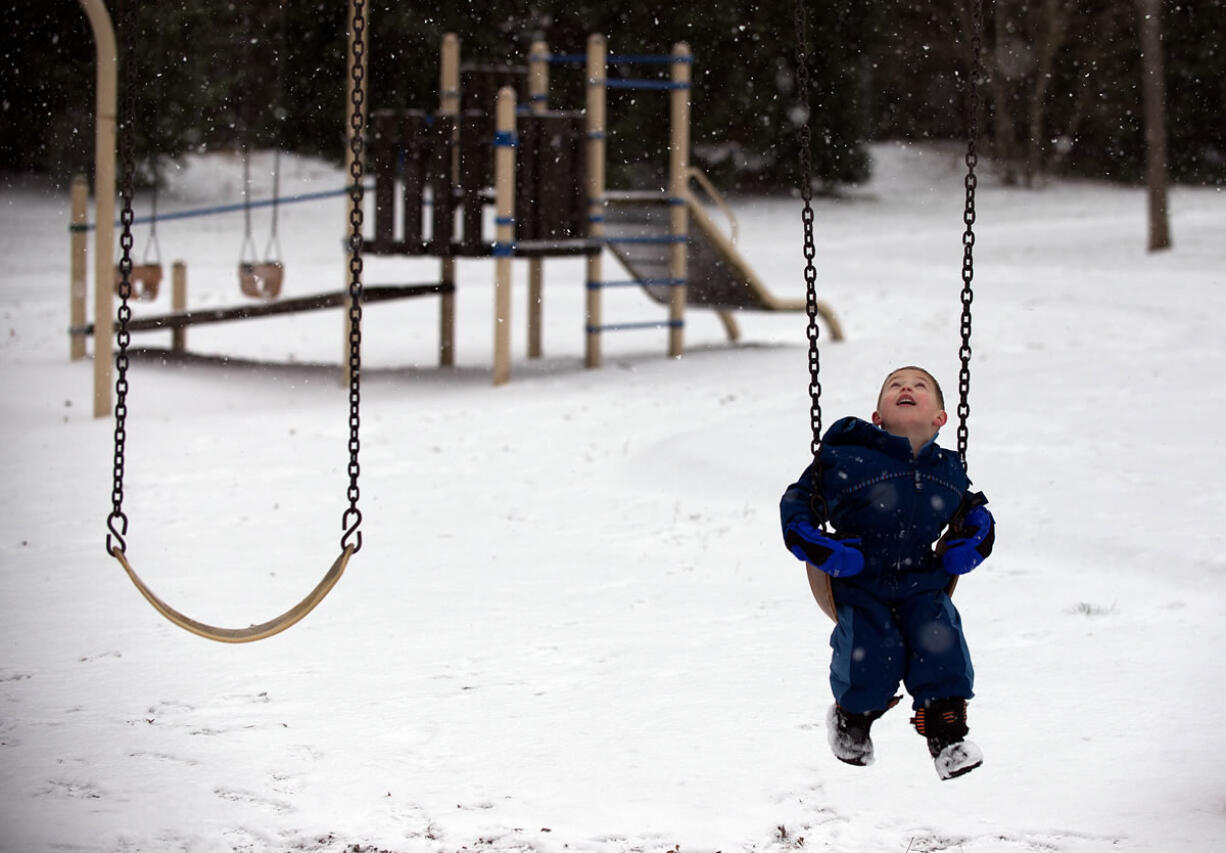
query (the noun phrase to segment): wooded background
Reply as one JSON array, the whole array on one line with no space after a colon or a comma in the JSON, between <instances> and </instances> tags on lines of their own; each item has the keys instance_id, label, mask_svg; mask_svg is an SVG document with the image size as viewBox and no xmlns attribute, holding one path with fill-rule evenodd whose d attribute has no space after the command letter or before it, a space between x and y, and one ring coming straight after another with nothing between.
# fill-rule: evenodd
<instances>
[{"instance_id":1,"label":"wooded background","mask_svg":"<svg viewBox=\"0 0 1226 853\"><path fill-rule=\"evenodd\" d=\"M1226 177L1226 2L1215 0L987 0L983 35L985 77L980 82L982 148L1009 181L1033 185L1050 173L1140 182L1146 174L1140 23L1147 6L1159 12L1169 174L1177 182L1222 184ZM798 156L795 9L793 0L766 0L649 5L572 0L455 2L424 15L416 4L376 2L368 2L370 107L438 107L438 44L446 31L461 36L463 61L523 64L532 38L544 38L554 53L582 53L588 33L605 33L612 53L667 53L675 41L688 41L694 54L693 159L726 189L780 191L795 187ZM121 81L133 81L138 113L137 157L145 165L189 151L270 147L342 160L347 3L334 0L308 2L185 0L133 3L131 33L118 32L121 59L129 38L135 46L132 68L121 68ZM866 141L885 139L963 139L966 131L965 90L972 40L963 0L808 0L814 171L827 187L867 177ZM3 11L0 166L9 171L42 171L61 179L92 169L95 44L77 0L46 0L6 5ZM662 93L610 91L610 185L656 180L666 168L667 98ZM551 105L558 110L583 107L582 67L551 67ZM612 66L610 75L642 77L651 69ZM117 31L126 16L111 3Z\"/></svg>"}]
</instances>

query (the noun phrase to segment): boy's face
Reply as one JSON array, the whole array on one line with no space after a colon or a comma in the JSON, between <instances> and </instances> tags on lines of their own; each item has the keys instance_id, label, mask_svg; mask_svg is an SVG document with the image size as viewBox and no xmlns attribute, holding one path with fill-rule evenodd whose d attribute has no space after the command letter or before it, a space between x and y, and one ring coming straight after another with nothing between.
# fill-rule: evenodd
<instances>
[{"instance_id":1,"label":"boy's face","mask_svg":"<svg viewBox=\"0 0 1226 853\"><path fill-rule=\"evenodd\" d=\"M938 398L935 383L926 372L912 368L903 368L889 375L880 392L877 409L872 416L872 423L895 435L912 436L926 432L930 438L949 419Z\"/></svg>"}]
</instances>

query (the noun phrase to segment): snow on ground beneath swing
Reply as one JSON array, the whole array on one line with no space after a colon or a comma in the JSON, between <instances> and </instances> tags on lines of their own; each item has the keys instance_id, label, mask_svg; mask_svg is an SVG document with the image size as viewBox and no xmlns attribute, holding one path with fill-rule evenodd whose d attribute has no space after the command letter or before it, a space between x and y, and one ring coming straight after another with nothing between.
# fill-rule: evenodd
<instances>
[{"instance_id":1,"label":"snow on ground beneath swing","mask_svg":"<svg viewBox=\"0 0 1226 853\"><path fill-rule=\"evenodd\" d=\"M1216 431L1226 414L1226 200L1218 189L1176 187L1171 196L1174 251L1147 255L1144 191L1100 183L1054 182L1033 191L999 185L989 167L979 188L969 470L999 519L996 553L957 592L979 678L970 723L986 764L965 778L941 783L904 707L877 723L875 766L857 770L834 761L824 741L828 622L811 600L801 567L780 545L776 501L810 454L805 317L742 314L742 341L730 345L713 314L687 314L685 357L668 360L662 330L606 335L604 369L582 369L583 264L569 259L546 264L543 360L525 359L526 269L516 264L513 383L492 388L492 263L459 262L457 367L436 369L438 307L434 298L372 305L365 310L361 478L364 544L333 594L298 627L257 645L216 645L173 628L147 605L102 547L111 494L112 422L91 418L92 365L67 359L68 190L8 176L0 192L3 489L0 518L0 850L177 851L633 851L1216 851L1226 831L1226 613L1225 448ZM132 367L125 496L131 562L159 595L199 620L234 627L265 620L302 597L336 557L347 482L347 402L337 378L344 343L339 310L189 329L192 361L139 356ZM877 145L872 183L816 205L820 292L845 324L845 342L822 341L822 401L826 418L871 412L882 375L901 363L928 365L956 394L962 219L961 157L950 147ZM186 260L192 306L235 304L243 215L165 222L157 229L163 260ZM342 287L343 198L281 208L286 297ZM802 296L800 203L784 198L735 198L744 255L779 297ZM159 200L161 211L237 200L241 164L218 156L189 161ZM287 160L281 184L286 195L341 187L341 171L311 161ZM368 258L367 283L431 281L436 261ZM607 293L606 322L660 319L661 309L637 291ZM269 211L253 213L254 242L267 240ZM264 196L270 160L257 160L254 193ZM138 346L166 347L168 333L134 336ZM167 296L136 315L167 310Z\"/></svg>"}]
</instances>

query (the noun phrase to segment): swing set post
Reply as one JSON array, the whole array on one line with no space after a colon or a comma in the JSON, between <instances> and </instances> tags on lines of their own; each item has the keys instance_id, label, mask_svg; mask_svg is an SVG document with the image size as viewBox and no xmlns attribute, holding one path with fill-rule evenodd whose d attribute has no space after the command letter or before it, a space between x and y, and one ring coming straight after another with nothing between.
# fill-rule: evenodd
<instances>
[{"instance_id":1,"label":"swing set post","mask_svg":"<svg viewBox=\"0 0 1226 853\"><path fill-rule=\"evenodd\" d=\"M440 261L440 281L443 286L440 297L439 340L439 367L452 367L455 362L455 294L456 260L452 254L445 254ZM443 38L440 49L440 95L439 114L457 117L452 134L458 133L460 106L460 45L458 37L453 33L447 33ZM459 176L458 145L452 151L450 185L457 185Z\"/></svg>"},{"instance_id":2,"label":"swing set post","mask_svg":"<svg viewBox=\"0 0 1226 853\"><path fill-rule=\"evenodd\" d=\"M602 35L594 34L588 38L586 57L587 85L586 109L587 125L587 192L589 217L588 236L591 241L601 242L604 236L605 185L606 77L607 43ZM601 339L602 303L599 284L603 279L601 253L593 253L586 256L586 325L585 367L598 368L602 363Z\"/></svg>"},{"instance_id":3,"label":"swing set post","mask_svg":"<svg viewBox=\"0 0 1226 853\"><path fill-rule=\"evenodd\" d=\"M496 227L493 251L495 262L494 350L493 385L502 385L511 379L511 315L512 261L514 252L515 226L516 92L509 85L499 90L496 103L495 162Z\"/></svg>"},{"instance_id":4,"label":"swing set post","mask_svg":"<svg viewBox=\"0 0 1226 853\"><path fill-rule=\"evenodd\" d=\"M689 176L691 51L687 43L682 42L675 45L672 52L671 77L673 88L670 94L670 120L671 128L670 151L670 231L673 241L670 246L669 275L674 282L686 282L688 278L687 238L688 232L688 209L685 203ZM686 301L686 285L682 283L671 287L669 302L669 356L675 358L684 354L684 320Z\"/></svg>"},{"instance_id":5,"label":"swing set post","mask_svg":"<svg viewBox=\"0 0 1226 853\"><path fill-rule=\"evenodd\" d=\"M531 359L542 357L543 264L545 259L531 256L528 261L528 329L527 356ZM543 115L547 110L549 78L548 65L548 48L543 40L534 40L529 51L529 89L531 114Z\"/></svg>"},{"instance_id":6,"label":"swing set post","mask_svg":"<svg viewBox=\"0 0 1226 853\"><path fill-rule=\"evenodd\" d=\"M171 308L172 314L187 311L187 273L185 261L177 260L172 264L172 281ZM186 338L187 330L185 326L173 328L171 348L173 352L181 353L186 351Z\"/></svg>"},{"instance_id":7,"label":"swing set post","mask_svg":"<svg viewBox=\"0 0 1226 853\"><path fill-rule=\"evenodd\" d=\"M88 183L84 176L78 175L73 178L71 186L70 265L70 322L72 327L83 326L86 321L86 304L88 285L87 262L87 240L86 236L88 197ZM84 335L70 335L70 360L75 361L84 359L86 352Z\"/></svg>"},{"instance_id":8,"label":"swing set post","mask_svg":"<svg viewBox=\"0 0 1226 853\"><path fill-rule=\"evenodd\" d=\"M111 387L113 354L113 290L100 284L112 280L114 230L117 97L117 45L111 18L102 0L79 0L87 16L93 33L96 49L95 220L94 410L95 418L110 417L112 409Z\"/></svg>"}]
</instances>

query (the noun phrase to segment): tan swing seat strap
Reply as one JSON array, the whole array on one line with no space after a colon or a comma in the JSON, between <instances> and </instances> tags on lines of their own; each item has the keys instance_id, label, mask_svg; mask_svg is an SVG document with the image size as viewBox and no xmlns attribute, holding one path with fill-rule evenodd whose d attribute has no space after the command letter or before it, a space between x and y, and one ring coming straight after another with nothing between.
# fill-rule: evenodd
<instances>
[{"instance_id":1,"label":"tan swing seat strap","mask_svg":"<svg viewBox=\"0 0 1226 853\"><path fill-rule=\"evenodd\" d=\"M150 604L169 621L190 632L207 639L228 643L241 643L261 640L279 633L290 627L305 617L323 600L340 579L355 548L351 545L345 548L323 578L309 594L297 604L270 621L240 629L214 627L190 618L164 602L140 579L121 550L113 549L112 554L120 563L136 587Z\"/></svg>"}]
</instances>

